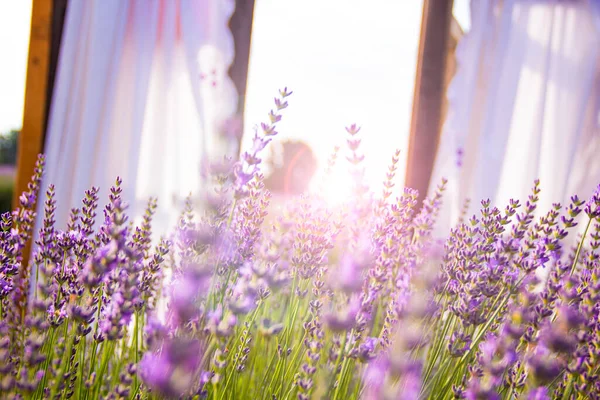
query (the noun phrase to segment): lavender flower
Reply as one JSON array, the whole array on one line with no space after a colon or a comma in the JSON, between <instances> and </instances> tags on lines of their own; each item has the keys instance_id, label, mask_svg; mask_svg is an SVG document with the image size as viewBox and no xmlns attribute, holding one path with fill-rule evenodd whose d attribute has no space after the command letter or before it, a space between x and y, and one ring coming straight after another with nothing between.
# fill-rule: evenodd
<instances>
[{"instance_id":1,"label":"lavender flower","mask_svg":"<svg viewBox=\"0 0 600 400\"><path fill-rule=\"evenodd\" d=\"M180 339L174 339L166 342L163 346L162 351L157 354L153 353L147 353L139 364L140 375L149 387L161 395L169 397L178 397L187 392L194 384L194 376L202 355L202 349L199 343L200 342Z\"/></svg>"},{"instance_id":2,"label":"lavender flower","mask_svg":"<svg viewBox=\"0 0 600 400\"><path fill-rule=\"evenodd\" d=\"M22 264L25 245L30 238L41 173L41 160L28 191L20 198L20 209L0 216L0 388L7 398L255 398L408 399L433 398L496 399L598 398L600 391L600 232L598 189L587 203L574 196L565 207L555 202L548 210L538 210L540 183L536 181L526 201L511 200L503 207L483 199L478 212L472 215L466 201L460 220L445 240L433 237L433 227L443 199L445 181L419 206L417 192L407 188L393 197L399 152L393 154L381 191L372 191L364 179L366 154L361 151L361 130L355 123L347 127L346 149L353 190L344 206L332 207L322 193L305 193L279 204L262 185L262 153L275 137L290 91L282 90L265 122L257 126L252 146L237 159L229 158L212 165L200 211L195 209L196 199L188 198L175 231L159 239L151 227L157 199L150 199L138 227L129 221L121 179L111 188L101 221L96 221L99 187L86 191L80 208L72 208L64 231L55 228L55 188L49 185L30 269ZM588 222L573 248L566 245L583 212ZM327 165L331 168L339 155L337 149Z\"/></svg>"}]
</instances>

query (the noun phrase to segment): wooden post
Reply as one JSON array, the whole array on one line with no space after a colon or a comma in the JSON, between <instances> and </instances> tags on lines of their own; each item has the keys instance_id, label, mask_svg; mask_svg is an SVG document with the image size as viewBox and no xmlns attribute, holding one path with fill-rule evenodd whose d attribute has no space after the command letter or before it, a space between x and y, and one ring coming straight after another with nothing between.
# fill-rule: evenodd
<instances>
[{"instance_id":1,"label":"wooden post","mask_svg":"<svg viewBox=\"0 0 600 400\"><path fill-rule=\"evenodd\" d=\"M453 0L423 0L423 11L414 95L412 116L407 158L406 186L419 190L419 201L423 200L427 193L437 149L442 122L445 93L446 67L450 36Z\"/></svg>"},{"instance_id":2,"label":"wooden post","mask_svg":"<svg viewBox=\"0 0 600 400\"><path fill-rule=\"evenodd\" d=\"M231 31L234 39L234 44L235 54L233 62L229 70L229 74L234 83L239 95L238 108L239 117L243 119L244 108L247 84L247 80L251 43L252 24L253 18L255 0L236 0L236 4L234 12L230 20L229 25Z\"/></svg>"},{"instance_id":3,"label":"wooden post","mask_svg":"<svg viewBox=\"0 0 600 400\"><path fill-rule=\"evenodd\" d=\"M26 78L23 120L22 129L19 135L18 144L16 179L13 197L13 208L18 206L18 199L21 193L27 189L27 185L33 173L38 154L42 151L46 120L48 77L48 69L50 60L51 44L51 28L53 4L53 0L33 0L32 7L30 39Z\"/></svg>"},{"instance_id":4,"label":"wooden post","mask_svg":"<svg viewBox=\"0 0 600 400\"><path fill-rule=\"evenodd\" d=\"M47 82L47 94L45 120L44 130L44 134L42 138L42 146L45 142L45 137L52 100L52 96L56 79L63 31L67 8L69 0L53 0L53 4L51 28L50 60L49 62Z\"/></svg>"},{"instance_id":5,"label":"wooden post","mask_svg":"<svg viewBox=\"0 0 600 400\"><path fill-rule=\"evenodd\" d=\"M32 8L30 38L27 68L22 128L18 138L18 147L16 176L13 197L13 209L18 206L20 194L26 190L36 164L38 154L42 153L47 120L51 86L49 84L49 69L53 53L52 39L53 15L55 0L33 0ZM22 265L28 265L32 241L28 241L22 253Z\"/></svg>"}]
</instances>

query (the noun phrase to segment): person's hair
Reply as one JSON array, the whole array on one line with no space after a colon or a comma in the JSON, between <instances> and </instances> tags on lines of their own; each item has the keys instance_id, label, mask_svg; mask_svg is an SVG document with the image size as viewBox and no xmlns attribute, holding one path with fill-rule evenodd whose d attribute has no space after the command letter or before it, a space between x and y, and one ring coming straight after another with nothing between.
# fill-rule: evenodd
<instances>
[{"instance_id":1,"label":"person's hair","mask_svg":"<svg viewBox=\"0 0 600 400\"><path fill-rule=\"evenodd\" d=\"M282 161L279 166L271 160L270 165L272 172L265 180L265 185L271 192L289 195L295 195L300 194L307 190L311 180L316 170L317 162L310 146L301 141L286 141L281 143L281 157Z\"/></svg>"}]
</instances>

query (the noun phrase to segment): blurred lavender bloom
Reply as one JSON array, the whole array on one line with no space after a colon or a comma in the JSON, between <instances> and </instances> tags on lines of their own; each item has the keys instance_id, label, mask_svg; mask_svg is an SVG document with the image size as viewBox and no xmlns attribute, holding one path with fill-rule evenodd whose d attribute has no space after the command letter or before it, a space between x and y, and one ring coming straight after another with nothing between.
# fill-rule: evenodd
<instances>
[{"instance_id":1,"label":"blurred lavender bloom","mask_svg":"<svg viewBox=\"0 0 600 400\"><path fill-rule=\"evenodd\" d=\"M202 355L202 347L198 341L188 340L179 338L175 338L167 341L163 346L163 350L158 353L146 353L140 362L139 367L139 372L140 376L147 385L158 393L169 398L178 398L188 391L194 384L194 376Z\"/></svg>"},{"instance_id":2,"label":"blurred lavender bloom","mask_svg":"<svg viewBox=\"0 0 600 400\"><path fill-rule=\"evenodd\" d=\"M378 338L372 337L367 337L358 347L356 352L356 356L360 361L364 363L374 359L376 355L376 351L375 351L379 341Z\"/></svg>"},{"instance_id":3,"label":"blurred lavender bloom","mask_svg":"<svg viewBox=\"0 0 600 400\"><path fill-rule=\"evenodd\" d=\"M360 306L360 300L356 297L355 297L339 311L330 311L324 315L325 322L330 329L335 332L340 332L349 331L356 325L356 319Z\"/></svg>"}]
</instances>

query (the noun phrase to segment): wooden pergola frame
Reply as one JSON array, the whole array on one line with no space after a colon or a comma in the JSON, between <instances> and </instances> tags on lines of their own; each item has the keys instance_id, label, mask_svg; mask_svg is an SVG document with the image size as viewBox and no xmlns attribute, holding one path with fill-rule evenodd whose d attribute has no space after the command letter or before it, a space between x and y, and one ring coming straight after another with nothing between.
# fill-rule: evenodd
<instances>
[{"instance_id":1,"label":"wooden pergola frame","mask_svg":"<svg viewBox=\"0 0 600 400\"><path fill-rule=\"evenodd\" d=\"M433 169L446 107L445 94L451 74L448 73L448 63L450 51L453 45L451 32L453 20L453 0L424 0L415 84L407 160L405 185L419 191L419 200L423 200L427 193Z\"/></svg>"},{"instance_id":2,"label":"wooden pergola frame","mask_svg":"<svg viewBox=\"0 0 600 400\"><path fill-rule=\"evenodd\" d=\"M433 167L445 110L445 92L448 81L448 57L451 40L452 10L453 0L424 0L410 134L407 158L406 185L419 190L421 200L426 195ZM31 33L27 72L23 125L19 140L16 180L13 203L17 204L19 194L25 190L32 174L37 156L42 151L61 38L65 12L68 0L33 0L32 8ZM234 36L235 58L229 72L240 95L238 110L241 115L244 110L248 66L250 50L254 0L236 0L236 9L230 21L230 27Z\"/></svg>"},{"instance_id":3,"label":"wooden pergola frame","mask_svg":"<svg viewBox=\"0 0 600 400\"><path fill-rule=\"evenodd\" d=\"M53 0L32 0L32 8L29 51L27 67L22 128L18 140L18 147L16 177L13 195L13 208L18 205L18 199L21 193L26 190L29 181L33 173L38 153L42 152L44 132L45 132L48 100L48 78L51 56L51 32L53 8L54 4Z\"/></svg>"}]
</instances>

